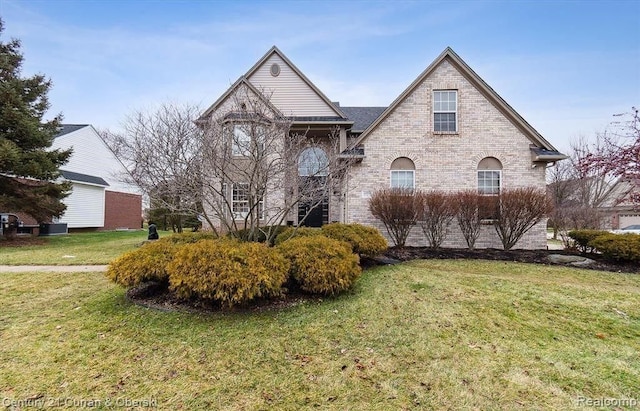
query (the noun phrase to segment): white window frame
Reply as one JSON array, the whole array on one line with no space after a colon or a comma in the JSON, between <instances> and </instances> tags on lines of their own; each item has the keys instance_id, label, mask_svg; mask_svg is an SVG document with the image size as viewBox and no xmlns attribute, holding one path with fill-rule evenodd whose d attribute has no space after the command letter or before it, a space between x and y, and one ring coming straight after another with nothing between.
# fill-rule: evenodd
<instances>
[{"instance_id":1,"label":"white window frame","mask_svg":"<svg viewBox=\"0 0 640 411\"><path fill-rule=\"evenodd\" d=\"M253 146L252 135L247 133L243 128L248 126L243 123L237 123L232 125L231 135L232 141L231 152L232 156L244 157L248 157L251 155ZM264 133L261 134L263 135L255 137L264 141L258 141L258 146L259 154L265 150ZM262 127L257 125L254 127Z\"/></svg>"},{"instance_id":2,"label":"white window frame","mask_svg":"<svg viewBox=\"0 0 640 411\"><path fill-rule=\"evenodd\" d=\"M409 170L400 169L396 170L391 170L390 173L390 188L398 188L411 189L411 190L415 189L415 170ZM400 175L401 174L408 174L410 173L411 175L411 184L410 186L404 185L394 185L394 179L394 174ZM399 182L399 178L397 178L395 180ZM405 181L404 177L402 181Z\"/></svg>"},{"instance_id":3,"label":"white window frame","mask_svg":"<svg viewBox=\"0 0 640 411\"><path fill-rule=\"evenodd\" d=\"M433 129L434 133L458 133L458 90L446 89L441 90L433 90ZM437 114L454 114L454 130L436 130L436 118ZM447 98L447 107L442 107L443 102L441 98L436 99L436 96L440 96L446 92L448 97L451 94L453 94L455 98L454 106L453 110L450 106L451 101ZM446 125L451 123L447 120ZM438 124L442 124L440 121Z\"/></svg>"},{"instance_id":4,"label":"white window frame","mask_svg":"<svg viewBox=\"0 0 640 411\"><path fill-rule=\"evenodd\" d=\"M233 183L231 189L231 206L234 220L243 220L248 216L250 211L249 190L249 183ZM264 198L258 202L258 218L263 221L264 218ZM244 186L244 196L241 197L239 192L237 190L239 186Z\"/></svg>"},{"instance_id":5,"label":"white window frame","mask_svg":"<svg viewBox=\"0 0 640 411\"><path fill-rule=\"evenodd\" d=\"M496 196L500 194L502 186L502 170L497 170L477 170L477 179L476 183L478 188L478 193L482 195ZM488 192L484 189L488 186L484 185L482 191L480 185L480 173L498 173L498 177L497 182L498 182L497 187L493 184L489 187L491 192ZM483 178L483 181L489 181L493 182L496 179L490 178L491 179Z\"/></svg>"}]
</instances>

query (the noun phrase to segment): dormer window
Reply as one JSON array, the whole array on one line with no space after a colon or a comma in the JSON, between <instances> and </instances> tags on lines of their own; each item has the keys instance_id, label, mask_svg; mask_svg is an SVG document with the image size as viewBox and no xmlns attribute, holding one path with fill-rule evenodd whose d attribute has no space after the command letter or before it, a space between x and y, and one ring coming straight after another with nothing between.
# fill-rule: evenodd
<instances>
[{"instance_id":1,"label":"dormer window","mask_svg":"<svg viewBox=\"0 0 640 411\"><path fill-rule=\"evenodd\" d=\"M434 90L433 95L434 132L457 132L457 90Z\"/></svg>"}]
</instances>

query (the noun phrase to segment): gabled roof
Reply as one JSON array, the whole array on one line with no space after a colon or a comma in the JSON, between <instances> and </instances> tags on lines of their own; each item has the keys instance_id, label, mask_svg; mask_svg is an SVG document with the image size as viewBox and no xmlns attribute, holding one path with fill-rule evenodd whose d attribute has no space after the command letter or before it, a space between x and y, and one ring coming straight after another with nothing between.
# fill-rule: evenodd
<instances>
[{"instance_id":1,"label":"gabled roof","mask_svg":"<svg viewBox=\"0 0 640 411\"><path fill-rule=\"evenodd\" d=\"M545 149L549 152L553 152L560 156L565 156L558 152L556 148L544 138L527 122L477 74L448 46L390 105L361 135L354 143L353 146L359 145L375 128L389 116L391 112L431 74L444 60L447 60L456 67L459 72L500 111L517 127L537 146Z\"/></svg>"},{"instance_id":2,"label":"gabled roof","mask_svg":"<svg viewBox=\"0 0 640 411\"><path fill-rule=\"evenodd\" d=\"M260 96L261 94L256 87L252 85L249 79L271 56L275 54L287 64L296 75L324 101L331 110L333 110L340 119L346 119L345 114L328 99L299 69L274 45L263 57L259 60L242 76L219 98L200 116L199 120L202 120L216 110L223 101L242 83L247 85ZM277 112L281 111L276 109Z\"/></svg>"},{"instance_id":3,"label":"gabled roof","mask_svg":"<svg viewBox=\"0 0 640 411\"><path fill-rule=\"evenodd\" d=\"M354 121L351 131L353 133L363 132L370 125L388 108L386 107L341 107L342 110L350 120Z\"/></svg>"},{"instance_id":4,"label":"gabled roof","mask_svg":"<svg viewBox=\"0 0 640 411\"><path fill-rule=\"evenodd\" d=\"M244 75L248 78L252 75L274 54L278 55L312 90L331 108L335 111L337 115L343 118L346 117L342 111L337 107L303 74L275 45Z\"/></svg>"},{"instance_id":5,"label":"gabled roof","mask_svg":"<svg viewBox=\"0 0 640 411\"><path fill-rule=\"evenodd\" d=\"M55 135L54 138L60 137L62 136L76 131L89 126L89 124L61 124L59 130L58 134Z\"/></svg>"},{"instance_id":6,"label":"gabled roof","mask_svg":"<svg viewBox=\"0 0 640 411\"><path fill-rule=\"evenodd\" d=\"M63 177L68 180L74 182L79 182L94 185L107 187L109 185L103 178L95 176L63 170L60 171Z\"/></svg>"},{"instance_id":7,"label":"gabled roof","mask_svg":"<svg viewBox=\"0 0 640 411\"><path fill-rule=\"evenodd\" d=\"M254 93L262 99L274 112L279 113L280 112L268 99L247 80L246 76L241 76L236 82L229 87L226 92L222 95L206 110L200 116L197 121L203 121L213 112L236 90L242 85L246 86L248 88Z\"/></svg>"}]
</instances>

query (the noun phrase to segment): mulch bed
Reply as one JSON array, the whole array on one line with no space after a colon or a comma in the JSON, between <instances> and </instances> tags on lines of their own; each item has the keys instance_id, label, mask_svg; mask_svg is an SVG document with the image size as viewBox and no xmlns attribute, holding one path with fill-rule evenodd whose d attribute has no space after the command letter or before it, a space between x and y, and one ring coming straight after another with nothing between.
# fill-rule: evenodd
<instances>
[{"instance_id":1,"label":"mulch bed","mask_svg":"<svg viewBox=\"0 0 640 411\"><path fill-rule=\"evenodd\" d=\"M507 261L551 265L557 265L549 262L548 256L552 254L573 255L579 255L596 261L589 265L579 268L613 272L636 273L640 273L640 265L636 263L616 263L605 261L600 255L594 254L580 254L576 252L571 252L563 250L517 250L481 249L471 250L467 249L445 248L435 250L425 247L407 247L403 248L390 248L384 256L401 261L406 261L418 259L475 259L499 261Z\"/></svg>"},{"instance_id":2,"label":"mulch bed","mask_svg":"<svg viewBox=\"0 0 640 411\"><path fill-rule=\"evenodd\" d=\"M250 305L230 308L207 302L180 299L164 287L154 283L150 283L127 290L127 299L139 305L163 311L177 311L207 314L214 313L251 313L284 309L308 302L316 302L323 301L321 297L307 295L297 291L291 291L278 298L255 301ZM513 250L483 249L475 250L446 248L436 250L424 247L406 247L404 248L391 248L380 258L370 259L366 258L362 259L362 264L365 269L370 267L405 261L420 259L470 259L517 262L550 265L558 265L549 263L548 256L552 254L577 255L575 253L559 250ZM585 255L586 258L594 259L595 263L579 268L624 273L640 273L640 267L636 264L615 264L602 260L598 255Z\"/></svg>"}]
</instances>

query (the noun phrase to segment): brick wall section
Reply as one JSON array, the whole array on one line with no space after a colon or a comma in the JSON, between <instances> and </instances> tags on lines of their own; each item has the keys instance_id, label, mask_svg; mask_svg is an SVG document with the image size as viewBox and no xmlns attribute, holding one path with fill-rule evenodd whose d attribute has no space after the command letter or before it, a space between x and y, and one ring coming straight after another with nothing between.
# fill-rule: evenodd
<instances>
[{"instance_id":1,"label":"brick wall section","mask_svg":"<svg viewBox=\"0 0 640 411\"><path fill-rule=\"evenodd\" d=\"M531 141L456 69L446 58L423 82L418 85L364 141L366 158L352 170L347 197L347 222L358 222L377 226L385 233L383 226L372 216L368 208L368 196L377 189L390 186L390 165L396 157L407 157L414 161L416 169L416 189L455 191L465 189L477 189L477 165L485 157L496 157L502 164L502 188L508 188L529 186L545 189L545 170L543 166L532 167L530 147ZM458 90L458 134L437 134L433 132L432 94L437 89ZM534 227L514 248L538 249L546 247L545 222ZM483 229L476 247L502 247L493 227L487 226ZM454 220L445 246L467 247ZM414 228L407 245L426 246L426 240L420 229Z\"/></svg>"},{"instance_id":2,"label":"brick wall section","mask_svg":"<svg viewBox=\"0 0 640 411\"><path fill-rule=\"evenodd\" d=\"M121 228L137 229L141 228L142 214L142 197L141 195L118 192L105 191L105 215L104 230L111 230Z\"/></svg>"}]
</instances>

